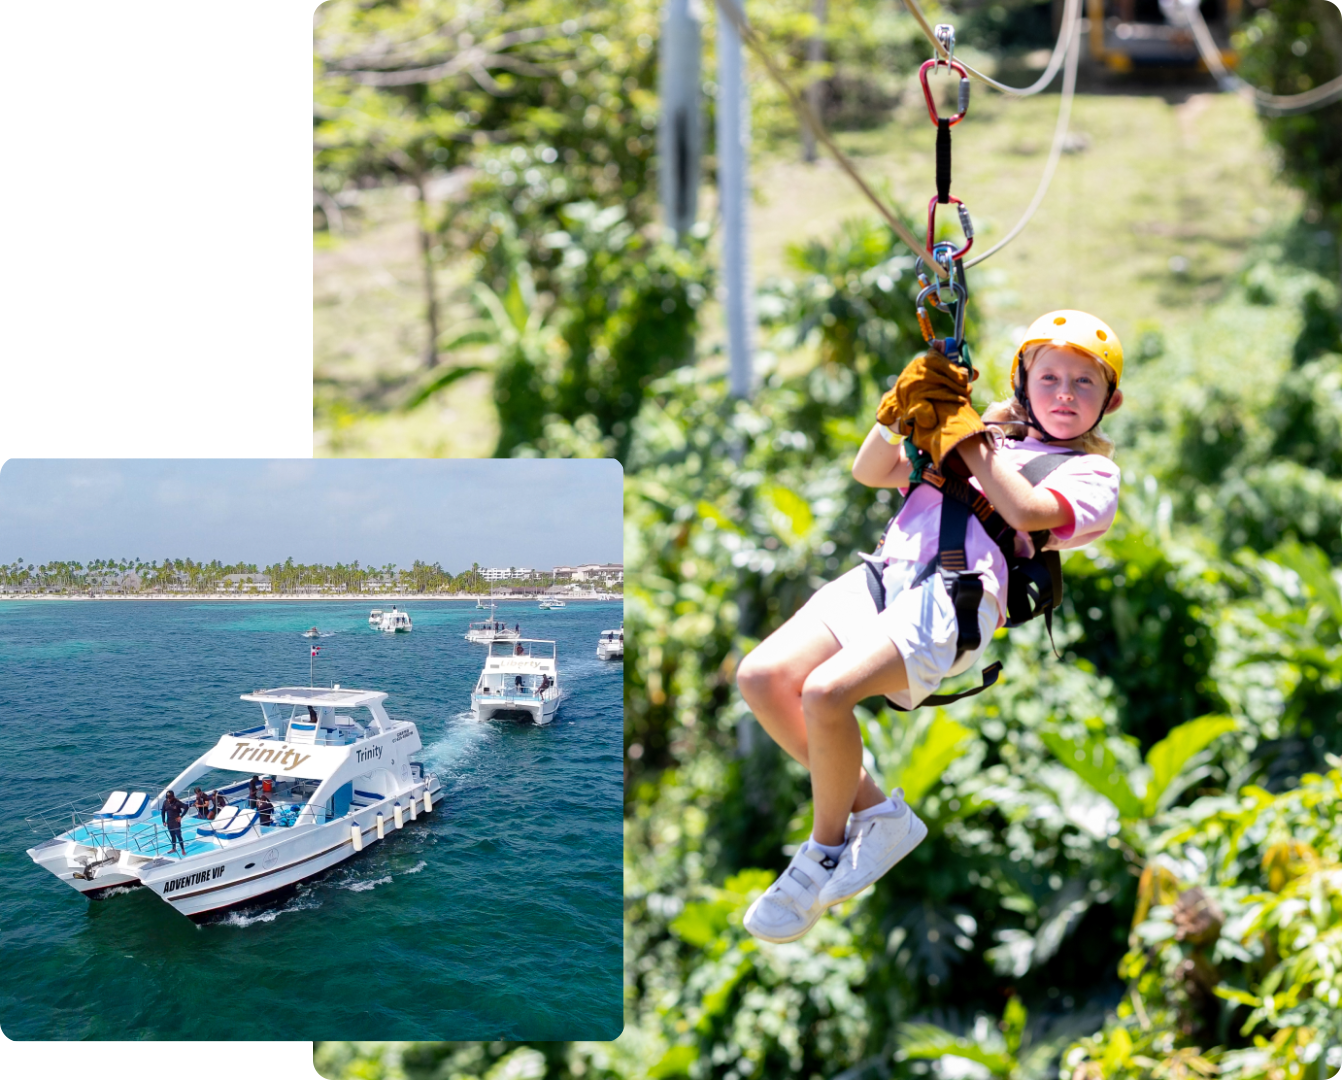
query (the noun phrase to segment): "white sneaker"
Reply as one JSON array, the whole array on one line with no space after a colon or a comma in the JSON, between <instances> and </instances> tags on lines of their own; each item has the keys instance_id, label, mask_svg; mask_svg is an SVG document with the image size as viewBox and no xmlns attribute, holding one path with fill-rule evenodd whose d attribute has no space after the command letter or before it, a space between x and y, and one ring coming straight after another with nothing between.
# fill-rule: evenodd
<instances>
[{"instance_id":1,"label":"white sneaker","mask_svg":"<svg viewBox=\"0 0 1342 1080\"><path fill-rule=\"evenodd\" d=\"M839 860L839 865L822 888L818 901L823 909L855 896L886 873L917 846L927 836L927 827L902 800L903 793L900 789L891 794L896 806L894 813L853 820L849 823L846 847Z\"/></svg>"},{"instance_id":2,"label":"white sneaker","mask_svg":"<svg viewBox=\"0 0 1342 1080\"><path fill-rule=\"evenodd\" d=\"M787 869L767 890L750 905L744 917L744 926L755 937L774 943L786 943L800 938L817 922L828 906L820 901L821 890L831 878L837 864L835 860L808 840L793 857Z\"/></svg>"}]
</instances>

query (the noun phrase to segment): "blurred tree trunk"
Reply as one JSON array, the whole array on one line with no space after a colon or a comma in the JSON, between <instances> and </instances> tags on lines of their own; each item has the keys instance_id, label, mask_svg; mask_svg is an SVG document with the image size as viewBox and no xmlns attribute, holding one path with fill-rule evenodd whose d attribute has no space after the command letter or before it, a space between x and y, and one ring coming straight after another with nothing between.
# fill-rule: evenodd
<instances>
[{"instance_id":1,"label":"blurred tree trunk","mask_svg":"<svg viewBox=\"0 0 1342 1080\"><path fill-rule=\"evenodd\" d=\"M424 349L424 367L433 368L437 363L437 345L439 337L438 310L433 254L433 234L430 221L430 209L428 201L424 173L418 169L411 175L416 193L416 222L422 265L427 337Z\"/></svg>"},{"instance_id":2,"label":"blurred tree trunk","mask_svg":"<svg viewBox=\"0 0 1342 1080\"><path fill-rule=\"evenodd\" d=\"M813 0L813 11L817 24L816 34L807 41L807 57L808 65L817 65L825 61L823 33L827 17L827 0ZM825 80L814 79L806 88L808 104L816 118L822 117L823 104L825 95ZM802 124L804 160L810 164L818 160L815 137L808 125Z\"/></svg>"}]
</instances>

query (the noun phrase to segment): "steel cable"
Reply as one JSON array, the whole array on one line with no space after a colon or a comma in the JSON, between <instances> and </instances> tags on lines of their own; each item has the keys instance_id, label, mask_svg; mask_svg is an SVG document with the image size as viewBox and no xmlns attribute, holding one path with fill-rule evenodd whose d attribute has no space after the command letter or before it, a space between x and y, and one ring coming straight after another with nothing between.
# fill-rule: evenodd
<instances>
[{"instance_id":1,"label":"steel cable","mask_svg":"<svg viewBox=\"0 0 1342 1080\"><path fill-rule=\"evenodd\" d=\"M1254 87L1227 70L1198 6L1185 3L1184 8L1188 15L1196 44L1206 66L1225 90L1240 93L1249 98L1260 111L1270 115L1283 116L1308 112L1342 98L1342 74L1310 91L1292 95L1273 95Z\"/></svg>"},{"instance_id":2,"label":"steel cable","mask_svg":"<svg viewBox=\"0 0 1342 1080\"><path fill-rule=\"evenodd\" d=\"M1059 36L1045 69L1036 82L1025 88L1016 88L1005 85L970 66L961 57L959 61L972 76L1003 93L1014 96L1030 96L1044 90L1052 81L1063 61L1070 36L1067 29L1079 8L1080 0L1066 0ZM933 45L936 55L944 60L949 58L944 47L938 39L916 0L902 0L905 6Z\"/></svg>"},{"instance_id":3,"label":"steel cable","mask_svg":"<svg viewBox=\"0 0 1342 1080\"><path fill-rule=\"evenodd\" d=\"M979 264L1014 240L1029 222L1046 195L1063 149L1069 125L1080 55L1080 23L1079 12L1074 12L1070 25L1064 27L1064 35L1072 43L1067 53L1057 121L1049 157L1033 198L1016 224L1006 236L987 251L966 263L967 268ZM1079 0L1072 0L1074 8L1079 5Z\"/></svg>"}]
</instances>

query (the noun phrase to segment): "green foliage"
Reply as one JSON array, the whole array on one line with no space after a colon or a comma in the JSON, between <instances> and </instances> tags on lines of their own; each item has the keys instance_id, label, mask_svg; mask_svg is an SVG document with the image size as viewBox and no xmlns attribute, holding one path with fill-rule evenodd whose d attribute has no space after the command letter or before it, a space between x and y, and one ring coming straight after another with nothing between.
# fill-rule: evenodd
<instances>
[{"instance_id":1,"label":"green foliage","mask_svg":"<svg viewBox=\"0 0 1342 1080\"><path fill-rule=\"evenodd\" d=\"M1338 797L1342 792L1342 773L1333 768L1327 775L1307 774L1297 788L1275 795L1247 785L1234 796L1200 799L1174 814L1170 828L1148 845L1142 887L1145 898L1122 967L1130 991L1099 1035L1079 1041L1065 1057L1073 1076L1123 1076L1159 1075L1160 1062L1203 1060L1231 1077L1306 1077L1311 1063L1342 1039L1342 988L1337 973L1342 967L1342 870L1338 863L1342 834Z\"/></svg>"},{"instance_id":2,"label":"green foliage","mask_svg":"<svg viewBox=\"0 0 1342 1080\"><path fill-rule=\"evenodd\" d=\"M1334 78L1342 68L1342 29L1338 25L1336 8L1324 0L1273 0L1272 5L1257 12L1235 37L1235 45L1244 52L1240 73L1251 83L1273 94L1290 95L1305 92ZM1290 178L1305 191L1312 203L1331 219L1334 229L1342 228L1342 132L1342 103L1336 102L1310 112L1266 120L1266 134L1281 148L1283 166Z\"/></svg>"}]
</instances>

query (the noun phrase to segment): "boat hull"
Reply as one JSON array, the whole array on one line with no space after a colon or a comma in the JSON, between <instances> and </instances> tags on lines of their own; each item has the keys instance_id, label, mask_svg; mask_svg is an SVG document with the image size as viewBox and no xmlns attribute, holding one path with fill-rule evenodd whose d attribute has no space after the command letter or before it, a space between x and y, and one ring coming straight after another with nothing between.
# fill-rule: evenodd
<instances>
[{"instance_id":1,"label":"boat hull","mask_svg":"<svg viewBox=\"0 0 1342 1080\"><path fill-rule=\"evenodd\" d=\"M538 726L548 724L553 720L559 704L559 697L539 702L523 699L496 698L492 700L487 696L473 695L472 706L474 719L478 721L503 720L528 720Z\"/></svg>"},{"instance_id":2,"label":"boat hull","mask_svg":"<svg viewBox=\"0 0 1342 1080\"><path fill-rule=\"evenodd\" d=\"M358 853L353 844L352 825L359 824L363 849L396 832L395 805L402 806L402 827L411 827L424 812L422 784L412 791L389 797L332 822L299 830L284 838L272 833L186 860L160 860L142 872L141 882L181 914L198 921L234 908L264 901L328 870ZM427 787L433 807L442 786L435 780ZM377 820L380 814L383 820L381 838ZM414 816L409 805L415 803Z\"/></svg>"}]
</instances>

